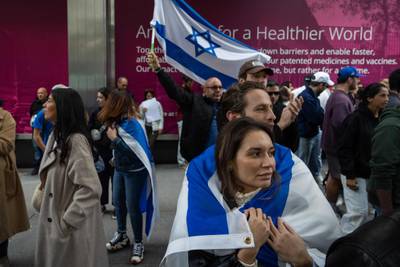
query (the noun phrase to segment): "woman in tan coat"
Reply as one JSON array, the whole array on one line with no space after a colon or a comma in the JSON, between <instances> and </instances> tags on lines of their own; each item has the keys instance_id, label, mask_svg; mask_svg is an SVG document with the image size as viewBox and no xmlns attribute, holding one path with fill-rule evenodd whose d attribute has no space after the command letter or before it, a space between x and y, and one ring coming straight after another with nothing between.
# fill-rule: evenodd
<instances>
[{"instance_id":1,"label":"woman in tan coat","mask_svg":"<svg viewBox=\"0 0 400 267\"><path fill-rule=\"evenodd\" d=\"M58 267L69 266L96 267L109 266L107 254L104 246L105 240L100 206L101 186L95 168L89 142L89 135L86 124L82 99L74 89L54 89L45 105L45 118L55 125L46 147L39 172L43 190L43 198L40 209L38 232L38 239L35 256L35 267Z\"/></svg>"},{"instance_id":2,"label":"woman in tan coat","mask_svg":"<svg viewBox=\"0 0 400 267\"><path fill-rule=\"evenodd\" d=\"M29 227L29 222L26 208L24 195L16 167L15 149L16 124L11 114L1 108L1 99L0 102L0 266L7 266L8 262L7 255L8 239L12 236L19 232L26 231Z\"/></svg>"}]
</instances>

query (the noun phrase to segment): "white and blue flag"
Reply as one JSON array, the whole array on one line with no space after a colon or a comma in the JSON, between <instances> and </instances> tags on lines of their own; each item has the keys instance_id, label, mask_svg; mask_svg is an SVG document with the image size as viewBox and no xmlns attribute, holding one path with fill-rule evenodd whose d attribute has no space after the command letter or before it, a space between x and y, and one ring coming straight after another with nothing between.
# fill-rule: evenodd
<instances>
[{"instance_id":1,"label":"white and blue flag","mask_svg":"<svg viewBox=\"0 0 400 267\"><path fill-rule=\"evenodd\" d=\"M150 238L155 222L159 215L156 178L154 161L148 143L147 137L143 127L136 119L133 118L122 121L118 128L118 133L121 138L137 156L146 168L148 175L141 194L140 205L141 212L146 214L146 222L145 231L148 239Z\"/></svg>"},{"instance_id":2,"label":"white and blue flag","mask_svg":"<svg viewBox=\"0 0 400 267\"><path fill-rule=\"evenodd\" d=\"M278 217L282 217L301 237L306 243L309 253L314 261L314 266L324 266L325 254L332 242L342 235L337 218L305 164L287 148L275 144L276 169L280 176L280 181L276 181L269 189L261 191L241 207L230 209L224 199L220 191L221 185L216 172L215 159L215 145L209 148L189 164L179 197L177 206L177 210L166 254L161 264L163 266L188 266L188 252L192 250L205 250L220 256L234 253L236 249L254 247L253 237L248 225L246 217L242 212L249 207L261 208L266 215L271 217L275 225ZM280 262L276 254L268 245L264 245L257 256L258 262L263 266L290 266L283 262Z\"/></svg>"},{"instance_id":3,"label":"white and blue flag","mask_svg":"<svg viewBox=\"0 0 400 267\"><path fill-rule=\"evenodd\" d=\"M165 56L167 62L185 74L201 84L210 77L216 77L220 79L225 89L237 81L238 74L240 67L244 62L255 59L265 63L269 61L270 57L224 34L202 17L191 7L184 0L155 0L155 5L153 17L151 24L156 30L156 35L159 43L163 49Z\"/></svg>"}]
</instances>

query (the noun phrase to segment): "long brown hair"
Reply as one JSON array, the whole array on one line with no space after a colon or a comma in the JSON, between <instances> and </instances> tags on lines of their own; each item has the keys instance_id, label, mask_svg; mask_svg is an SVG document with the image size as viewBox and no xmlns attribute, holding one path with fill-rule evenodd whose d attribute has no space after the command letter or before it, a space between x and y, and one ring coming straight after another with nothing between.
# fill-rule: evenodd
<instances>
[{"instance_id":1,"label":"long brown hair","mask_svg":"<svg viewBox=\"0 0 400 267\"><path fill-rule=\"evenodd\" d=\"M241 189L237 182L238 179L234 172L233 164L237 153L241 146L243 140L250 131L264 131L271 139L273 142L273 135L271 131L267 126L256 121L248 117L235 119L224 126L217 139L215 152L217 172L221 183L221 191L227 204L232 208L237 207L238 206L234 197L235 197L236 192L240 191ZM275 171L271 182L275 182L280 179Z\"/></svg>"},{"instance_id":2,"label":"long brown hair","mask_svg":"<svg viewBox=\"0 0 400 267\"><path fill-rule=\"evenodd\" d=\"M135 104L131 96L127 91L123 90L118 90L114 89L108 96L104 106L99 113L98 116L98 120L108 125L110 125L115 122L115 123L119 123L123 118L128 117L126 118L134 117L138 118L138 114L135 108Z\"/></svg>"}]
</instances>

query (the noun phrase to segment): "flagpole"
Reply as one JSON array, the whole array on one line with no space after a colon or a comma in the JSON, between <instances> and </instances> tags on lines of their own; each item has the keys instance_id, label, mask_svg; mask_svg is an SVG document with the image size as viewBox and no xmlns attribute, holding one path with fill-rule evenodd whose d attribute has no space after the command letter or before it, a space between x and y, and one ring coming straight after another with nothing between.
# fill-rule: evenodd
<instances>
[{"instance_id":1,"label":"flagpole","mask_svg":"<svg viewBox=\"0 0 400 267\"><path fill-rule=\"evenodd\" d=\"M151 46L150 51L153 52L154 52L155 36L155 27L152 27L151 43Z\"/></svg>"}]
</instances>

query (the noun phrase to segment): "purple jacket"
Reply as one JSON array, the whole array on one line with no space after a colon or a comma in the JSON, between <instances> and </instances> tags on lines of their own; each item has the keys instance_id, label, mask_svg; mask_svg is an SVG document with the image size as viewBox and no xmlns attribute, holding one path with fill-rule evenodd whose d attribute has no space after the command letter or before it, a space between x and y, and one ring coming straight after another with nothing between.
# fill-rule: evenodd
<instances>
[{"instance_id":1,"label":"purple jacket","mask_svg":"<svg viewBox=\"0 0 400 267\"><path fill-rule=\"evenodd\" d=\"M331 96L330 96L326 105L324 117L323 126L322 140L321 142L323 151L328 154L333 156L337 156L337 151L338 139L342 123L347 116L354 111L354 107L348 95L344 92L340 90L334 90Z\"/></svg>"}]
</instances>

